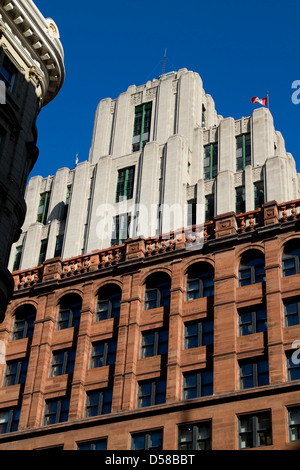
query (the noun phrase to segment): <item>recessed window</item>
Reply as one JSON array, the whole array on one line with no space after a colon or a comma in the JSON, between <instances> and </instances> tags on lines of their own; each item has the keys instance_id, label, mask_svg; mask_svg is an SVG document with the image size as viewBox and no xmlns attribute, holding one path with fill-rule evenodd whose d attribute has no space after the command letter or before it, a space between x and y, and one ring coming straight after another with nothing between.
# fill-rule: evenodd
<instances>
[{"instance_id":1,"label":"recessed window","mask_svg":"<svg viewBox=\"0 0 300 470\"><path fill-rule=\"evenodd\" d=\"M201 371L185 373L183 376L183 400L212 395L213 393L213 372L210 370L203 370Z\"/></svg>"},{"instance_id":2,"label":"recessed window","mask_svg":"<svg viewBox=\"0 0 300 470\"><path fill-rule=\"evenodd\" d=\"M132 434L132 438L131 449L134 450L152 450L150 451L162 450L163 440L163 434L162 430L155 430L153 431L149 431L140 433Z\"/></svg>"},{"instance_id":3,"label":"recessed window","mask_svg":"<svg viewBox=\"0 0 300 470\"><path fill-rule=\"evenodd\" d=\"M187 201L187 225L190 226L194 225L196 224L197 208L197 200L195 199L191 199Z\"/></svg>"},{"instance_id":4,"label":"recessed window","mask_svg":"<svg viewBox=\"0 0 300 470\"><path fill-rule=\"evenodd\" d=\"M151 381L140 382L138 388L138 408L162 404L166 402L166 379L154 380L149 380Z\"/></svg>"},{"instance_id":5,"label":"recessed window","mask_svg":"<svg viewBox=\"0 0 300 470\"><path fill-rule=\"evenodd\" d=\"M291 276L300 272L300 240L296 240L290 243L285 246L282 258L282 273L283 277Z\"/></svg>"},{"instance_id":6,"label":"recessed window","mask_svg":"<svg viewBox=\"0 0 300 470\"><path fill-rule=\"evenodd\" d=\"M36 309L31 305L25 305L20 307L16 310L15 317L12 339L13 341L25 338L32 338L34 329L36 314Z\"/></svg>"},{"instance_id":7,"label":"recessed window","mask_svg":"<svg viewBox=\"0 0 300 470\"><path fill-rule=\"evenodd\" d=\"M118 177L116 195L116 202L132 199L133 195L134 180L135 170L135 166L130 166L132 167L122 169L118 171Z\"/></svg>"},{"instance_id":8,"label":"recessed window","mask_svg":"<svg viewBox=\"0 0 300 470\"><path fill-rule=\"evenodd\" d=\"M130 232L131 216L128 212L124 214L118 215L113 218L113 226L112 231L111 246L115 246L123 244L125 240L127 240L130 236Z\"/></svg>"},{"instance_id":9,"label":"recessed window","mask_svg":"<svg viewBox=\"0 0 300 470\"><path fill-rule=\"evenodd\" d=\"M56 238L56 243L55 248L54 257L61 257L63 245L64 238L64 234L60 235L59 234Z\"/></svg>"},{"instance_id":10,"label":"recessed window","mask_svg":"<svg viewBox=\"0 0 300 470\"><path fill-rule=\"evenodd\" d=\"M289 441L292 442L300 440L300 407L298 406L296 407L292 407L288 409L288 415L289 435Z\"/></svg>"},{"instance_id":11,"label":"recessed window","mask_svg":"<svg viewBox=\"0 0 300 470\"><path fill-rule=\"evenodd\" d=\"M236 199L236 206L235 210L236 214L243 213L246 211L246 207L245 192L245 188L244 186L240 186L235 189Z\"/></svg>"},{"instance_id":12,"label":"recessed window","mask_svg":"<svg viewBox=\"0 0 300 470\"><path fill-rule=\"evenodd\" d=\"M215 213L214 204L215 204L214 200L215 202L214 194L210 194L205 196L205 222L209 222L209 221L213 220Z\"/></svg>"},{"instance_id":13,"label":"recessed window","mask_svg":"<svg viewBox=\"0 0 300 470\"><path fill-rule=\"evenodd\" d=\"M168 330L158 330L154 331L146 331L142 333L141 357L142 358L152 357L153 356L165 354L168 352Z\"/></svg>"},{"instance_id":14,"label":"recessed window","mask_svg":"<svg viewBox=\"0 0 300 470\"><path fill-rule=\"evenodd\" d=\"M19 270L20 268L21 261L23 250L23 246L20 246L16 248L15 257L13 267L13 272Z\"/></svg>"},{"instance_id":15,"label":"recessed window","mask_svg":"<svg viewBox=\"0 0 300 470\"><path fill-rule=\"evenodd\" d=\"M189 450L211 450L211 424L210 420L205 422L195 423L178 427L178 450L184 451Z\"/></svg>"},{"instance_id":16,"label":"recessed window","mask_svg":"<svg viewBox=\"0 0 300 470\"><path fill-rule=\"evenodd\" d=\"M203 179L206 180L212 179L216 177L218 172L218 145L219 144L215 143L214 144L210 144L205 146L204 149L204 160Z\"/></svg>"},{"instance_id":17,"label":"recessed window","mask_svg":"<svg viewBox=\"0 0 300 470\"><path fill-rule=\"evenodd\" d=\"M5 375L4 382L3 386L5 387L13 385L21 384L25 384L27 374L28 364L28 359L23 359L21 360L11 361L7 362Z\"/></svg>"},{"instance_id":18,"label":"recessed window","mask_svg":"<svg viewBox=\"0 0 300 470\"><path fill-rule=\"evenodd\" d=\"M96 321L99 321L111 318L116 318L120 316L120 309L121 295L122 293L120 287L114 284L106 285L102 287L99 291L98 295L98 299L96 313Z\"/></svg>"},{"instance_id":19,"label":"recessed window","mask_svg":"<svg viewBox=\"0 0 300 470\"><path fill-rule=\"evenodd\" d=\"M46 401L45 410L44 421L44 425L49 425L68 421L69 407L70 402L69 398L57 398L59 399L54 399Z\"/></svg>"},{"instance_id":20,"label":"recessed window","mask_svg":"<svg viewBox=\"0 0 300 470\"><path fill-rule=\"evenodd\" d=\"M252 306L244 308L238 310L239 320L239 335L242 336L248 335L261 332L267 332L267 312L265 306Z\"/></svg>"},{"instance_id":21,"label":"recessed window","mask_svg":"<svg viewBox=\"0 0 300 470\"><path fill-rule=\"evenodd\" d=\"M296 297L297 298L287 299L283 300L284 305L285 321L285 326L288 326L287 327L300 324L300 298Z\"/></svg>"},{"instance_id":22,"label":"recessed window","mask_svg":"<svg viewBox=\"0 0 300 470\"><path fill-rule=\"evenodd\" d=\"M271 416L270 412L263 412L255 414L250 414L239 416L238 420L239 426L239 448L241 449L259 447L264 446L271 445L272 443L271 420Z\"/></svg>"},{"instance_id":23,"label":"recessed window","mask_svg":"<svg viewBox=\"0 0 300 470\"><path fill-rule=\"evenodd\" d=\"M132 152L143 150L144 146L150 139L151 117L152 108L152 104L153 103L149 102L136 107L135 109L134 124L133 136L132 145Z\"/></svg>"},{"instance_id":24,"label":"recessed window","mask_svg":"<svg viewBox=\"0 0 300 470\"><path fill-rule=\"evenodd\" d=\"M111 413L112 399L112 390L101 390L99 391L92 391L87 393L86 412L86 417L91 417L99 415L107 414Z\"/></svg>"},{"instance_id":25,"label":"recessed window","mask_svg":"<svg viewBox=\"0 0 300 470\"><path fill-rule=\"evenodd\" d=\"M261 386L269 384L269 371L268 360L264 359L250 359L244 360L239 362L240 372L240 388L244 389Z\"/></svg>"},{"instance_id":26,"label":"recessed window","mask_svg":"<svg viewBox=\"0 0 300 470\"><path fill-rule=\"evenodd\" d=\"M46 257L48 243L48 239L45 239L41 241L39 257L38 262L38 266L39 266L45 261Z\"/></svg>"},{"instance_id":27,"label":"recessed window","mask_svg":"<svg viewBox=\"0 0 300 470\"><path fill-rule=\"evenodd\" d=\"M265 264L264 255L258 251L250 250L242 255L242 256L239 268L239 285L242 286L250 285L256 283L265 282Z\"/></svg>"},{"instance_id":28,"label":"recessed window","mask_svg":"<svg viewBox=\"0 0 300 470\"><path fill-rule=\"evenodd\" d=\"M263 180L258 182L254 183L254 208L255 210L261 208L265 201L264 184Z\"/></svg>"},{"instance_id":29,"label":"recessed window","mask_svg":"<svg viewBox=\"0 0 300 470\"><path fill-rule=\"evenodd\" d=\"M13 91L13 87L15 82L15 79L17 74L17 70L13 63L9 60L7 56L5 56L3 63L0 70L0 80L2 80L5 84L7 90L12 91Z\"/></svg>"},{"instance_id":30,"label":"recessed window","mask_svg":"<svg viewBox=\"0 0 300 470\"><path fill-rule=\"evenodd\" d=\"M158 272L153 274L148 277L146 282L145 297L145 310L148 310L156 308L170 305L170 297L171 279L166 273Z\"/></svg>"},{"instance_id":31,"label":"recessed window","mask_svg":"<svg viewBox=\"0 0 300 470\"><path fill-rule=\"evenodd\" d=\"M45 192L40 195L40 200L38 210L37 219L36 221L40 223L45 224L47 220L48 211L49 207L50 197L50 192Z\"/></svg>"},{"instance_id":32,"label":"recessed window","mask_svg":"<svg viewBox=\"0 0 300 470\"><path fill-rule=\"evenodd\" d=\"M2 410L0 410L0 434L4 434L12 432L18 431L19 421L21 408L12 408L12 409Z\"/></svg>"},{"instance_id":33,"label":"recessed window","mask_svg":"<svg viewBox=\"0 0 300 470\"><path fill-rule=\"evenodd\" d=\"M92 345L91 363L90 367L93 368L101 367L109 365L114 365L116 360L116 355L117 343L114 339L109 341L99 342Z\"/></svg>"},{"instance_id":34,"label":"recessed window","mask_svg":"<svg viewBox=\"0 0 300 470\"><path fill-rule=\"evenodd\" d=\"M58 316L57 329L60 330L73 327L78 327L80 322L81 310L82 304L82 300L80 296L75 294L68 294L61 299L60 304Z\"/></svg>"},{"instance_id":35,"label":"recessed window","mask_svg":"<svg viewBox=\"0 0 300 470\"><path fill-rule=\"evenodd\" d=\"M107 439L101 439L99 440L91 441L89 442L77 443L77 449L80 450L106 450L107 448Z\"/></svg>"},{"instance_id":36,"label":"recessed window","mask_svg":"<svg viewBox=\"0 0 300 470\"><path fill-rule=\"evenodd\" d=\"M251 165L251 142L250 133L246 134L244 134L236 137L236 169L237 171L241 170L245 170L246 165Z\"/></svg>"},{"instance_id":37,"label":"recessed window","mask_svg":"<svg viewBox=\"0 0 300 470\"><path fill-rule=\"evenodd\" d=\"M213 320L202 319L204 320L199 320L191 322L185 324L184 335L184 349L189 349L197 347L210 345L213 344L213 335L214 325Z\"/></svg>"},{"instance_id":38,"label":"recessed window","mask_svg":"<svg viewBox=\"0 0 300 470\"><path fill-rule=\"evenodd\" d=\"M69 350L61 351L57 351L53 352L51 370L50 376L53 377L59 376L61 375L73 373L74 369L75 360L76 352L73 348Z\"/></svg>"},{"instance_id":39,"label":"recessed window","mask_svg":"<svg viewBox=\"0 0 300 470\"><path fill-rule=\"evenodd\" d=\"M300 367L299 354L296 348L294 351L290 351L286 353L287 359L287 378L289 381L298 380L300 379Z\"/></svg>"},{"instance_id":40,"label":"recessed window","mask_svg":"<svg viewBox=\"0 0 300 470\"><path fill-rule=\"evenodd\" d=\"M202 262L204 263L197 263L189 267L187 275L187 288L186 297L187 301L194 300L201 297L208 297L214 295L214 269L210 264Z\"/></svg>"}]
</instances>

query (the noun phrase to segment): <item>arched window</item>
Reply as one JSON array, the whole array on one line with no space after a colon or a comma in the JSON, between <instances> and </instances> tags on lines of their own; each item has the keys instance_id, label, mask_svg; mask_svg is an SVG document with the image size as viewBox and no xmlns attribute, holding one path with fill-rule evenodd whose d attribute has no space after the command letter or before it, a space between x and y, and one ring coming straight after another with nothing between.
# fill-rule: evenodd
<instances>
[{"instance_id":1,"label":"arched window","mask_svg":"<svg viewBox=\"0 0 300 470\"><path fill-rule=\"evenodd\" d=\"M73 327L78 327L80 322L81 309L82 305L82 298L77 294L67 294L60 300L60 304L58 318L57 329L60 330Z\"/></svg>"},{"instance_id":2,"label":"arched window","mask_svg":"<svg viewBox=\"0 0 300 470\"><path fill-rule=\"evenodd\" d=\"M17 340L25 338L32 338L34 329L34 324L36 317L36 308L32 305L28 304L19 307L15 313L15 319L13 331L12 340Z\"/></svg>"},{"instance_id":3,"label":"arched window","mask_svg":"<svg viewBox=\"0 0 300 470\"><path fill-rule=\"evenodd\" d=\"M300 239L296 239L286 244L282 257L282 273L283 277L284 277L300 273Z\"/></svg>"},{"instance_id":4,"label":"arched window","mask_svg":"<svg viewBox=\"0 0 300 470\"><path fill-rule=\"evenodd\" d=\"M120 308L121 296L122 292L120 287L114 284L110 284L104 286L99 289L98 296L96 315L96 321L99 321L111 318L115 318L119 317L120 313Z\"/></svg>"},{"instance_id":5,"label":"arched window","mask_svg":"<svg viewBox=\"0 0 300 470\"><path fill-rule=\"evenodd\" d=\"M145 298L145 310L148 310L159 307L168 306L170 305L170 296L171 280L169 276L165 273L161 272L157 272L150 275L147 279L146 283Z\"/></svg>"},{"instance_id":6,"label":"arched window","mask_svg":"<svg viewBox=\"0 0 300 470\"><path fill-rule=\"evenodd\" d=\"M256 283L265 282L265 264L264 255L260 251L256 250L250 250L245 253L242 256L239 269L239 286L243 286L250 285Z\"/></svg>"},{"instance_id":7,"label":"arched window","mask_svg":"<svg viewBox=\"0 0 300 470\"><path fill-rule=\"evenodd\" d=\"M214 296L214 270L212 266L208 263L204 262L196 263L189 267L187 274L187 283L186 298L188 301L204 297Z\"/></svg>"}]
</instances>

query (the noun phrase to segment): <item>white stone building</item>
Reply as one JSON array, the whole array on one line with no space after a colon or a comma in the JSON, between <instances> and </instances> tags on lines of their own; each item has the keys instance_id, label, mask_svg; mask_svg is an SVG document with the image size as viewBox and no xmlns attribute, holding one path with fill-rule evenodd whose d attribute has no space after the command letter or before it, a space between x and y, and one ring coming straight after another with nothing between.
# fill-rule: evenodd
<instances>
[{"instance_id":1,"label":"white stone building","mask_svg":"<svg viewBox=\"0 0 300 470\"><path fill-rule=\"evenodd\" d=\"M275 200L279 203L299 198L299 178L293 157L286 151L283 137L274 127L272 115L266 107L255 108L251 116L236 120L217 115L212 97L204 92L200 76L194 72L182 69L177 72L168 73L142 86L131 86L115 100L105 99L100 102L96 114L92 143L88 160L80 163L75 169L60 168L54 176L44 178L39 176L31 178L26 191L27 213L21 237L13 247L9 263L9 270L27 269L40 265L44 260L58 256L69 258L121 243L125 239L141 235L145 237L166 233L171 230L211 220L214 216L232 211L239 213L254 210L265 202Z\"/></svg>"}]
</instances>

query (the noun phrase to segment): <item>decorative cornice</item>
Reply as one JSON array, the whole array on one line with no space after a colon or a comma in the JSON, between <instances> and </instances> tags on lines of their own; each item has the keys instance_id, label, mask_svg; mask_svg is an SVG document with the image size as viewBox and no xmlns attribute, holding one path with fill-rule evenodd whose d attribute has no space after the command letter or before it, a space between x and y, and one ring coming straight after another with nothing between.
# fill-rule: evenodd
<instances>
[{"instance_id":1,"label":"decorative cornice","mask_svg":"<svg viewBox=\"0 0 300 470\"><path fill-rule=\"evenodd\" d=\"M50 18L45 18L36 6L32 0L0 0L0 46L9 54L10 58L14 57L14 62L20 71L25 75L27 80L32 82L36 88L38 97L41 99L41 105L44 106L55 98L61 88L65 78L64 55L58 28L54 21ZM26 70L24 70L24 64L26 64Z\"/></svg>"}]
</instances>

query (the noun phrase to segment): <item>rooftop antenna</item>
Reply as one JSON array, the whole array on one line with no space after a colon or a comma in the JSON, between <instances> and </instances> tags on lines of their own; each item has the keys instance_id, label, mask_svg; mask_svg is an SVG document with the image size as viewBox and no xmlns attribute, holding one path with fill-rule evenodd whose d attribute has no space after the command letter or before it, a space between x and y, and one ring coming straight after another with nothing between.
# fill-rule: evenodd
<instances>
[{"instance_id":1,"label":"rooftop antenna","mask_svg":"<svg viewBox=\"0 0 300 470\"><path fill-rule=\"evenodd\" d=\"M162 71L162 75L166 74L165 73L165 69L167 57L166 53L167 55L167 49L165 49L163 64Z\"/></svg>"}]
</instances>

